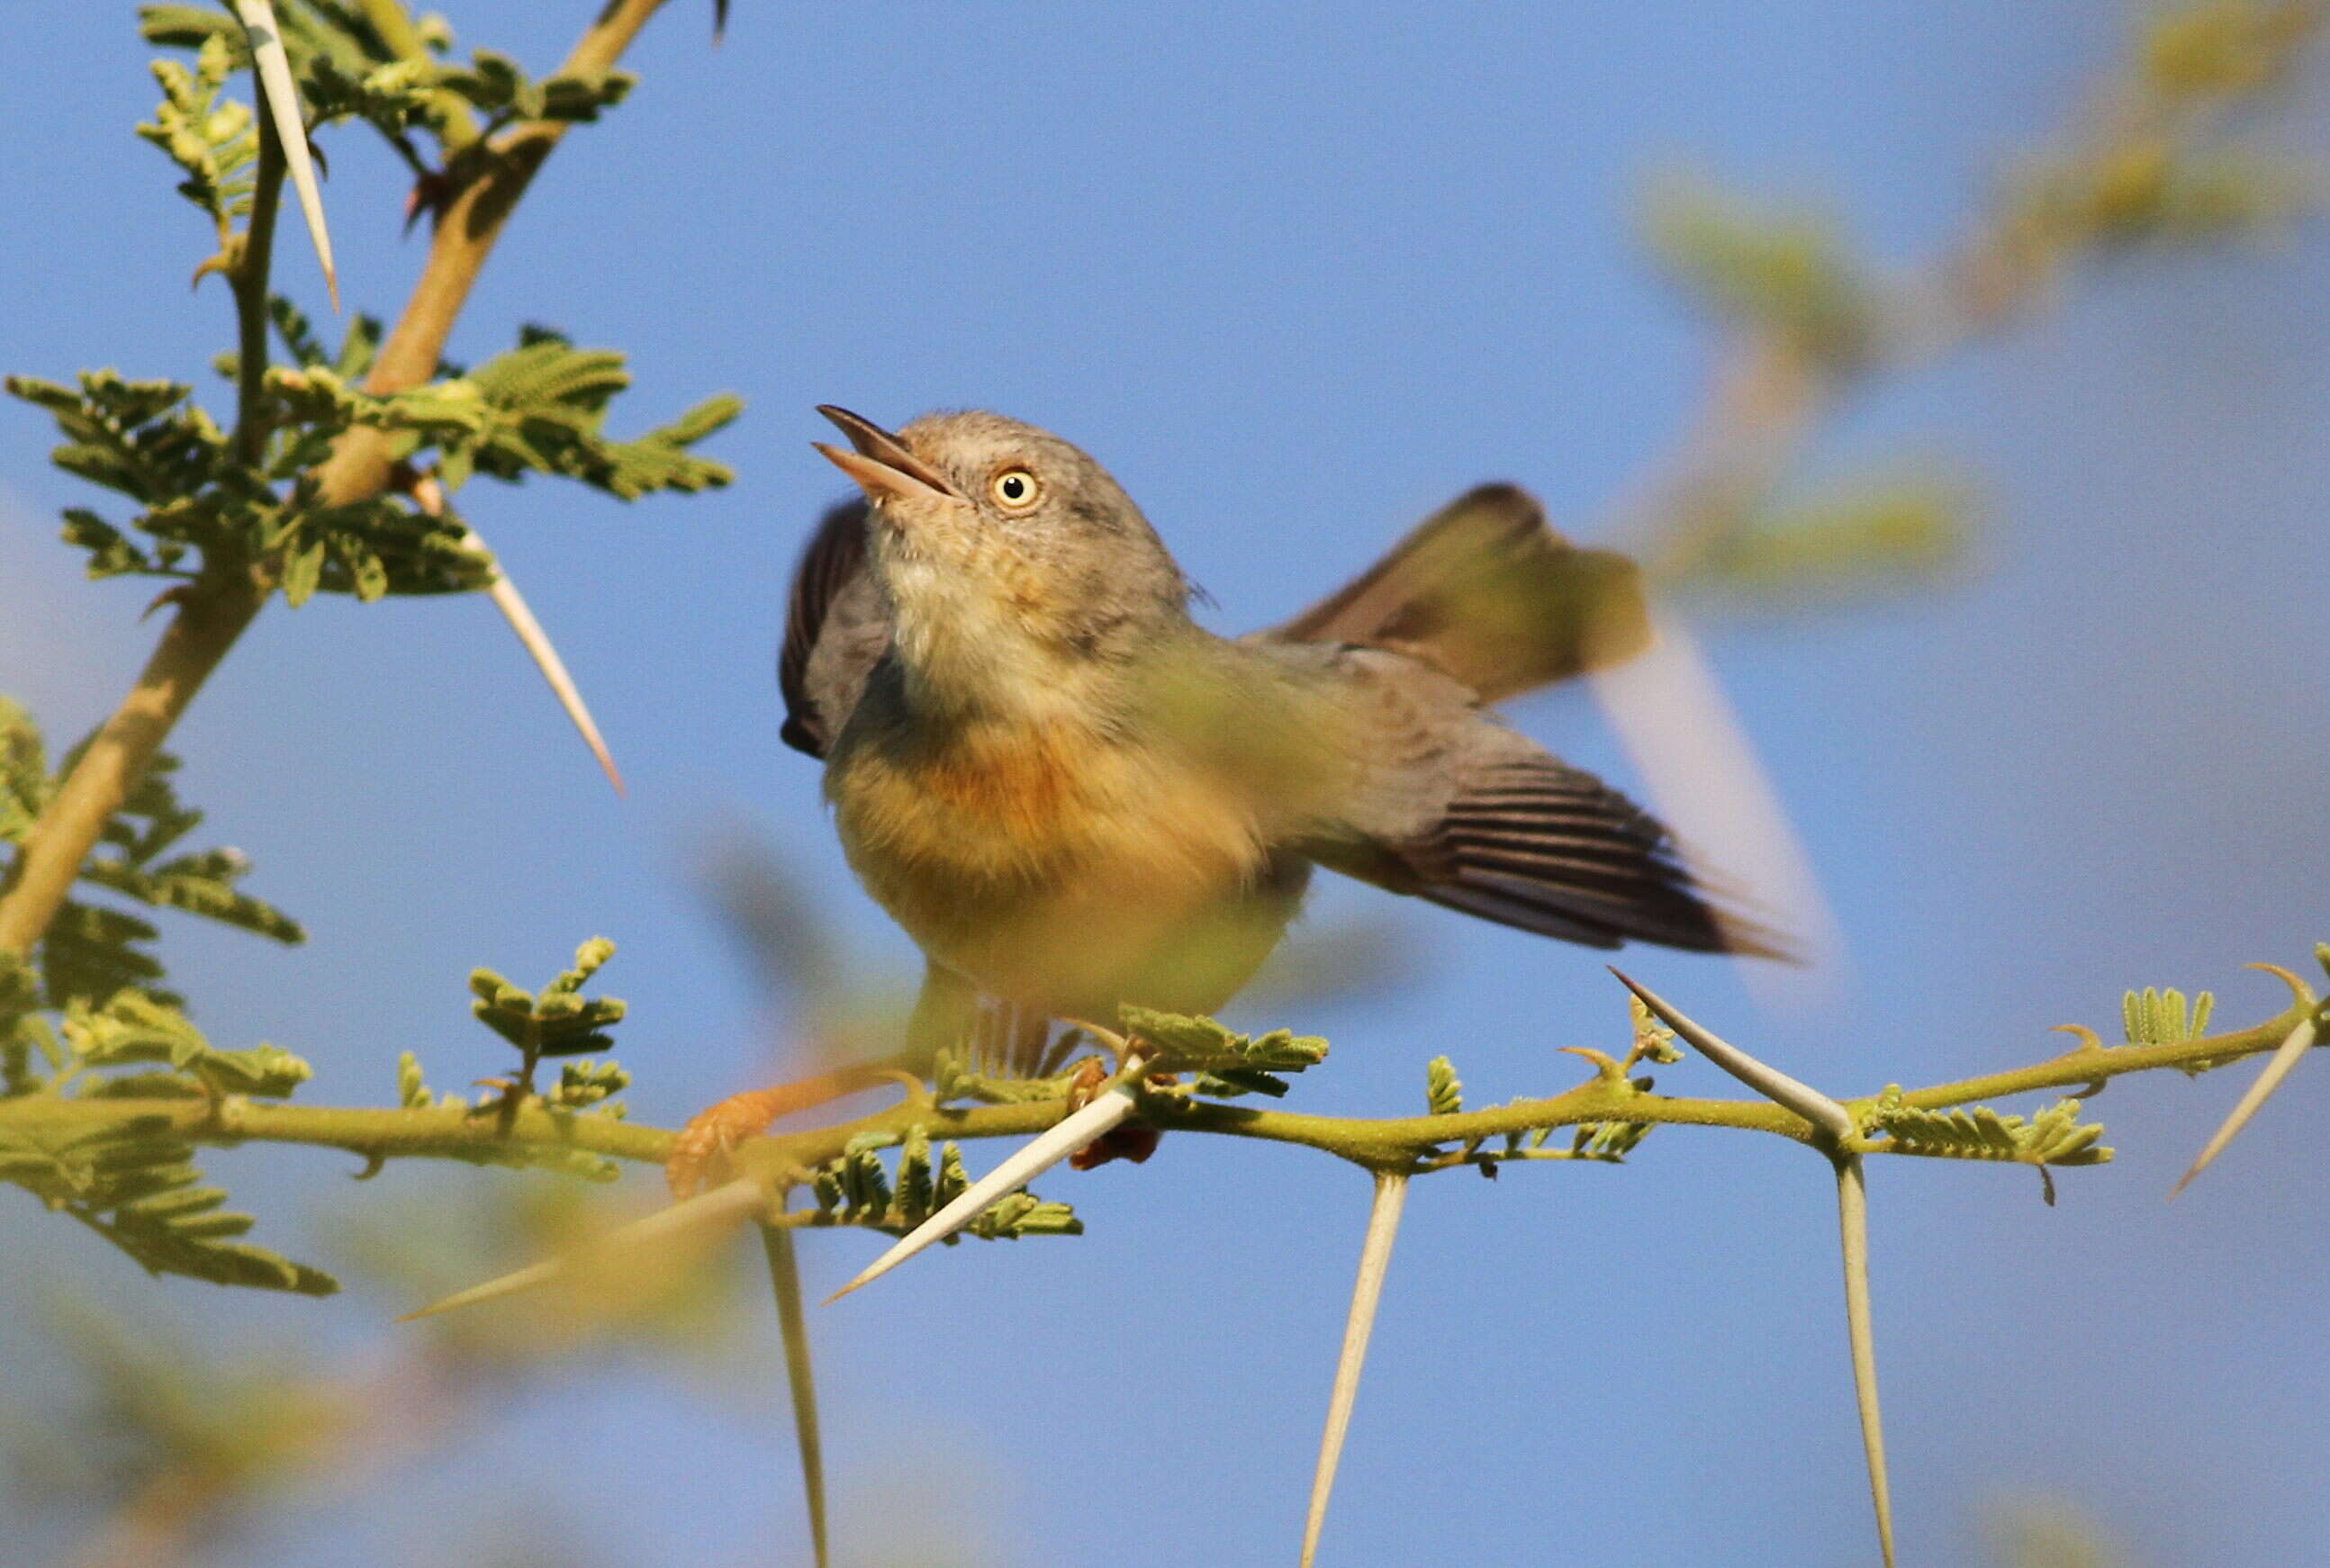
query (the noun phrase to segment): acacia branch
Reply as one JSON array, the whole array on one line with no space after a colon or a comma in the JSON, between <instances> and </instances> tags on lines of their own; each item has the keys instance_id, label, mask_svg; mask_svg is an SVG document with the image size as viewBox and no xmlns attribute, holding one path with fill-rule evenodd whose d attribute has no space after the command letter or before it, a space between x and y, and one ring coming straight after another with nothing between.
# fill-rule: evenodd
<instances>
[{"instance_id":1,"label":"acacia branch","mask_svg":"<svg viewBox=\"0 0 2330 1568\"><path fill-rule=\"evenodd\" d=\"M203 685L263 607L275 587L264 563L209 559L196 580L172 595L176 611L134 687L97 734L31 829L0 893L0 955L27 956L52 922L108 821L118 811ZM566 128L563 124L529 121L497 137L476 176L452 198L437 226L428 259L404 311L384 345L365 386L376 396L408 390L432 378L453 326L516 203ZM260 192L238 262L243 392L242 440L259 435L252 413L252 376L264 373L265 282L282 160L261 118ZM312 477L326 505L347 505L381 495L391 479L388 432L357 426L345 435ZM596 75L610 70L662 1L617 0L604 6L561 69L564 74ZM257 333L243 282L257 278Z\"/></svg>"},{"instance_id":2,"label":"acacia branch","mask_svg":"<svg viewBox=\"0 0 2330 1568\"><path fill-rule=\"evenodd\" d=\"M230 1145L249 1141L331 1147L374 1160L419 1157L519 1164L526 1153L574 1150L630 1161L662 1163L677 1145L677 1132L598 1116L528 1107L504 1119L500 1107L381 1109L308 1107L246 1101L32 1095L0 1100L0 1133L63 1135L140 1121L197 1143ZM1326 1117L1224 1104L1153 1090L1142 1096L1143 1114L1164 1130L1248 1138L1317 1148L1380 1173L1417 1174L1446 1146L1591 1123L1617 1122L1724 1128L1772 1134L1818 1146L1825 1136L1794 1113L1766 1100L1672 1097L1636 1090L1622 1077L1599 1076L1560 1094L1470 1112L1389 1119ZM2107 1047L2095 1041L2030 1066L1907 1091L1905 1103L1927 1110L2098 1084L2127 1074L2173 1069L2196 1073L2271 1050L2320 1007L2298 1004L2249 1029L2170 1044ZM1023 1138L1050 1128L1072 1110L1066 1099L963 1108L911 1100L835 1126L753 1137L733 1156L739 1169L779 1180L838 1157L851 1140L868 1133L902 1138L918 1127L934 1139ZM1855 1138L1852 1153L1913 1153L1884 1139ZM1877 1102L1874 1095L1843 1101L1860 1118ZM819 1214L793 1214L788 1223L814 1223Z\"/></svg>"}]
</instances>

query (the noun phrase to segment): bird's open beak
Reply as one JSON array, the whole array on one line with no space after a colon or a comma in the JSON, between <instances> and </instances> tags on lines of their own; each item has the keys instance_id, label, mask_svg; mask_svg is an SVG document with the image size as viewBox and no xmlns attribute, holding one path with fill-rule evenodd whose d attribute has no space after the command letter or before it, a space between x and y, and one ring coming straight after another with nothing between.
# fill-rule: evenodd
<instances>
[{"instance_id":1,"label":"bird's open beak","mask_svg":"<svg viewBox=\"0 0 2330 1568\"><path fill-rule=\"evenodd\" d=\"M860 485L872 501L927 499L933 496L963 500L956 486L913 454L898 438L861 416L834 405L819 405L817 411L843 432L855 450L846 451L824 443L812 443L815 449Z\"/></svg>"}]
</instances>

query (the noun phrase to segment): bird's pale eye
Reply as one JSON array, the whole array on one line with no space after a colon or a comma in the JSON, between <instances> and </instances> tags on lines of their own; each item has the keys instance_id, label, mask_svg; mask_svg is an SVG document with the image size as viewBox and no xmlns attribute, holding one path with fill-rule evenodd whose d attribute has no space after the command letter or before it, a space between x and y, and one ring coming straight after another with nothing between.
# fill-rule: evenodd
<instances>
[{"instance_id":1,"label":"bird's pale eye","mask_svg":"<svg viewBox=\"0 0 2330 1568\"><path fill-rule=\"evenodd\" d=\"M1019 514L1029 511L1036 505L1041 496L1041 485L1033 473L1023 467L1012 467L998 472L990 481L990 495L999 508L1008 513Z\"/></svg>"}]
</instances>

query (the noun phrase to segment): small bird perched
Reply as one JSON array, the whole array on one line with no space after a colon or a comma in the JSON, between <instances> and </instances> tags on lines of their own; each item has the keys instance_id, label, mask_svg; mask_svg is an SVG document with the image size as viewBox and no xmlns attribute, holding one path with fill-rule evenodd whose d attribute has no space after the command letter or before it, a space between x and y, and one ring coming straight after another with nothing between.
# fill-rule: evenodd
<instances>
[{"instance_id":1,"label":"small bird perched","mask_svg":"<svg viewBox=\"0 0 2330 1568\"><path fill-rule=\"evenodd\" d=\"M1604 949L1634 939L1684 949L1782 956L1776 934L1712 906L1657 821L1622 795L1496 720L1484 704L1630 656L1649 639L1636 569L1621 555L1569 545L1520 488L1483 485L1429 518L1359 579L1290 621L1236 641L1215 636L1189 619L1190 584L1132 499L1092 457L1052 433L986 411L932 414L894 434L846 410L823 407L850 446L817 445L865 494L826 515L795 581L781 664L788 743L827 762L825 788L850 865L926 954L928 976L909 1035L923 1050L960 1038L981 995L1033 1019L1114 1019L1123 1003L1184 1014L1215 1011L1253 975L1297 911L1314 864L1509 926Z\"/></svg>"}]
</instances>

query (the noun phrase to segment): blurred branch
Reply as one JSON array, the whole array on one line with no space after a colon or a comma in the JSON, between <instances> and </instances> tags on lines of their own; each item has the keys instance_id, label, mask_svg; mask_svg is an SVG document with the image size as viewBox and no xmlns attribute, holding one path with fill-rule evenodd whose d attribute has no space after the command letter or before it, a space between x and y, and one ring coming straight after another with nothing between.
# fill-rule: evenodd
<instances>
[{"instance_id":1,"label":"blurred branch","mask_svg":"<svg viewBox=\"0 0 2330 1568\"><path fill-rule=\"evenodd\" d=\"M2000 330L2047 302L2073 270L2162 244L2215 241L2271 230L2306 203L2294 163L2227 149L2224 133L2289 78L2325 16L2319 0L2197 0L2148 16L2124 64L2065 134L2010 170L1960 237L1928 260L1889 279L1851 251L1847 239L1820 215L1766 211L1695 183L1674 182L1653 194L1650 237L1673 273L1716 317L1726 334L1704 407L1615 525L1618 539L1669 581L1718 578L1764 587L1778 569L1928 571L1949 559L1959 504L1930 479L1913 478L1775 525L1770 503L1824 420L1880 381L1921 368Z\"/></svg>"}]
</instances>

